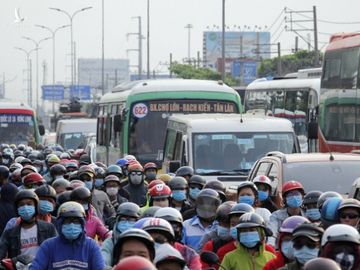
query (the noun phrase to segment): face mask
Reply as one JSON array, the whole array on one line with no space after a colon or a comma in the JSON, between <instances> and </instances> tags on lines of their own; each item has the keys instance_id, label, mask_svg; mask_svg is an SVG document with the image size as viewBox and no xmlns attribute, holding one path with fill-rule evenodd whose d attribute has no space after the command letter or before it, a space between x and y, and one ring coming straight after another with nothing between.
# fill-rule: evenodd
<instances>
[{"instance_id":1,"label":"face mask","mask_svg":"<svg viewBox=\"0 0 360 270\"><path fill-rule=\"evenodd\" d=\"M120 221L118 222L116 227L119 232L122 233L129 229L131 229L135 223L136 222L128 221Z\"/></svg>"},{"instance_id":2,"label":"face mask","mask_svg":"<svg viewBox=\"0 0 360 270\"><path fill-rule=\"evenodd\" d=\"M254 198L252 196L244 195L239 197L239 201L237 202L241 203L245 203L252 206L254 203Z\"/></svg>"},{"instance_id":3,"label":"face mask","mask_svg":"<svg viewBox=\"0 0 360 270\"><path fill-rule=\"evenodd\" d=\"M148 180L152 180L156 179L156 175L158 175L154 172L150 172L146 174L147 181Z\"/></svg>"},{"instance_id":4,"label":"face mask","mask_svg":"<svg viewBox=\"0 0 360 270\"><path fill-rule=\"evenodd\" d=\"M46 200L40 200L39 203L39 210L40 214L44 214L43 215L53 212L54 208L53 204L50 202Z\"/></svg>"},{"instance_id":5,"label":"face mask","mask_svg":"<svg viewBox=\"0 0 360 270\"><path fill-rule=\"evenodd\" d=\"M218 226L217 230L217 234L220 239L223 240L229 240L230 237L231 239L230 233L230 229L222 226Z\"/></svg>"},{"instance_id":6,"label":"face mask","mask_svg":"<svg viewBox=\"0 0 360 270\"><path fill-rule=\"evenodd\" d=\"M196 199L198 195L201 190L198 188L190 188L189 191L189 197L190 195L191 199L196 200Z\"/></svg>"},{"instance_id":7,"label":"face mask","mask_svg":"<svg viewBox=\"0 0 360 270\"><path fill-rule=\"evenodd\" d=\"M318 208L314 208L310 209L307 209L306 212L306 216L312 221L316 221L320 220L321 216L321 214Z\"/></svg>"},{"instance_id":8,"label":"face mask","mask_svg":"<svg viewBox=\"0 0 360 270\"><path fill-rule=\"evenodd\" d=\"M231 236L233 240L237 240L237 228L235 227L231 227L230 230L230 236Z\"/></svg>"},{"instance_id":9,"label":"face mask","mask_svg":"<svg viewBox=\"0 0 360 270\"><path fill-rule=\"evenodd\" d=\"M85 181L84 183L86 188L88 188L91 192L93 188L93 181Z\"/></svg>"},{"instance_id":10,"label":"face mask","mask_svg":"<svg viewBox=\"0 0 360 270\"><path fill-rule=\"evenodd\" d=\"M260 241L259 233L256 231L252 231L250 232L241 232L238 241L243 245L248 248L254 248Z\"/></svg>"},{"instance_id":11,"label":"face mask","mask_svg":"<svg viewBox=\"0 0 360 270\"><path fill-rule=\"evenodd\" d=\"M180 202L186 200L186 192L181 190L174 190L172 193L172 198L176 201Z\"/></svg>"},{"instance_id":12,"label":"face mask","mask_svg":"<svg viewBox=\"0 0 360 270\"><path fill-rule=\"evenodd\" d=\"M18 213L23 220L28 221L34 217L35 213L35 207L31 205L25 205L18 208Z\"/></svg>"},{"instance_id":13,"label":"face mask","mask_svg":"<svg viewBox=\"0 0 360 270\"><path fill-rule=\"evenodd\" d=\"M131 175L130 174L129 179L131 183L131 184L136 185L137 185L141 184L143 180L143 176L141 175Z\"/></svg>"},{"instance_id":14,"label":"face mask","mask_svg":"<svg viewBox=\"0 0 360 270\"><path fill-rule=\"evenodd\" d=\"M104 179L95 179L95 186L96 188L100 188L103 184L104 183Z\"/></svg>"},{"instance_id":15,"label":"face mask","mask_svg":"<svg viewBox=\"0 0 360 270\"><path fill-rule=\"evenodd\" d=\"M304 246L300 249L294 249L294 256L299 263L303 265L308 261L317 257L319 252L319 248L312 249L307 247L308 246Z\"/></svg>"},{"instance_id":16,"label":"face mask","mask_svg":"<svg viewBox=\"0 0 360 270\"><path fill-rule=\"evenodd\" d=\"M294 259L294 253L293 242L291 241L283 241L281 245L281 250L284 255L287 259L292 260Z\"/></svg>"},{"instance_id":17,"label":"face mask","mask_svg":"<svg viewBox=\"0 0 360 270\"><path fill-rule=\"evenodd\" d=\"M62 233L66 239L70 240L74 240L77 239L82 232L83 231L82 228L81 224L77 224L71 223L69 224L63 224L62 227Z\"/></svg>"},{"instance_id":18,"label":"face mask","mask_svg":"<svg viewBox=\"0 0 360 270\"><path fill-rule=\"evenodd\" d=\"M336 254L333 260L339 264L342 270L350 270L353 268L355 260L355 258L353 254L350 254L346 252L344 252Z\"/></svg>"},{"instance_id":19,"label":"face mask","mask_svg":"<svg viewBox=\"0 0 360 270\"><path fill-rule=\"evenodd\" d=\"M265 191L258 191L258 197L261 202L267 200L269 196L269 193Z\"/></svg>"},{"instance_id":20,"label":"face mask","mask_svg":"<svg viewBox=\"0 0 360 270\"><path fill-rule=\"evenodd\" d=\"M83 207L85 211L88 211L89 207L89 205L87 204L82 204Z\"/></svg>"},{"instance_id":21,"label":"face mask","mask_svg":"<svg viewBox=\"0 0 360 270\"><path fill-rule=\"evenodd\" d=\"M111 188L106 188L106 192L109 196L113 196L117 195L118 191L118 188L116 187L109 187Z\"/></svg>"},{"instance_id":22,"label":"face mask","mask_svg":"<svg viewBox=\"0 0 360 270\"><path fill-rule=\"evenodd\" d=\"M302 205L303 201L302 196L300 195L293 195L295 196L290 196L286 197L286 202L288 207L293 208L298 208Z\"/></svg>"}]
</instances>

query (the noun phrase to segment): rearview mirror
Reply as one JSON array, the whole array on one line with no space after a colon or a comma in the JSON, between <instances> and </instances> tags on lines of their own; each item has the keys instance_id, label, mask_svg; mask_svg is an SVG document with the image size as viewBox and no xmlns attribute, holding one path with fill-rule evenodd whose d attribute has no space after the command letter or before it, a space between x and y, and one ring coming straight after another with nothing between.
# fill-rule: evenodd
<instances>
[{"instance_id":1,"label":"rearview mirror","mask_svg":"<svg viewBox=\"0 0 360 270\"><path fill-rule=\"evenodd\" d=\"M174 173L179 169L181 164L180 161L170 161L169 165L169 169L170 173Z\"/></svg>"},{"instance_id":2,"label":"rearview mirror","mask_svg":"<svg viewBox=\"0 0 360 270\"><path fill-rule=\"evenodd\" d=\"M123 124L123 120L122 115L115 115L114 118L114 132L121 132Z\"/></svg>"},{"instance_id":3,"label":"rearview mirror","mask_svg":"<svg viewBox=\"0 0 360 270\"><path fill-rule=\"evenodd\" d=\"M45 133L45 129L44 125L40 125L38 126L39 130L39 133L42 137Z\"/></svg>"}]
</instances>

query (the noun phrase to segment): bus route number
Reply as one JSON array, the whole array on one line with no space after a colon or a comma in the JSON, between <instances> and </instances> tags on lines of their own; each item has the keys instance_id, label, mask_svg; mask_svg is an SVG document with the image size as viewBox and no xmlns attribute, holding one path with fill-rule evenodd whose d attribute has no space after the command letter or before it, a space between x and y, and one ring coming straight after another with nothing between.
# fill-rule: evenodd
<instances>
[{"instance_id":1,"label":"bus route number","mask_svg":"<svg viewBox=\"0 0 360 270\"><path fill-rule=\"evenodd\" d=\"M138 118L143 118L147 115L148 111L148 108L146 104L142 103L138 103L134 105L133 110L132 112L135 117Z\"/></svg>"}]
</instances>

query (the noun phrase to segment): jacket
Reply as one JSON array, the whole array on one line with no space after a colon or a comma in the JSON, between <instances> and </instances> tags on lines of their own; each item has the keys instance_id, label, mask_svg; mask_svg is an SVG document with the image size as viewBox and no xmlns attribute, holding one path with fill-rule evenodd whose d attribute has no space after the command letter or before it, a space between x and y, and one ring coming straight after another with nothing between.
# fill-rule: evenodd
<instances>
[{"instance_id":1,"label":"jacket","mask_svg":"<svg viewBox=\"0 0 360 270\"><path fill-rule=\"evenodd\" d=\"M107 229L99 218L93 215L93 211L92 207L89 207L88 214L87 212L85 227L86 235L91 238L94 239L96 235L100 238L98 239L104 240L109 237L111 236L108 229Z\"/></svg>"},{"instance_id":2,"label":"jacket","mask_svg":"<svg viewBox=\"0 0 360 270\"><path fill-rule=\"evenodd\" d=\"M0 207L0 236L4 230L7 223L11 218L15 217L17 213L14 204L14 198L18 191L18 188L14 185L10 183L6 183L8 184L4 184L1 188Z\"/></svg>"},{"instance_id":3,"label":"jacket","mask_svg":"<svg viewBox=\"0 0 360 270\"><path fill-rule=\"evenodd\" d=\"M232 270L262 270L267 261L271 260L275 255L265 250L264 245L260 245L259 251L257 255L253 256L249 253L247 249L238 244L235 250L228 253L224 258L219 269L223 267L223 269Z\"/></svg>"},{"instance_id":4,"label":"jacket","mask_svg":"<svg viewBox=\"0 0 360 270\"><path fill-rule=\"evenodd\" d=\"M30 266L30 270L45 270L68 269L77 269L100 270L104 269L105 265L104 261L101 255L100 250L95 241L87 237L83 234L80 238L72 242L67 240L64 236L60 235L44 242L40 247L35 258Z\"/></svg>"},{"instance_id":5,"label":"jacket","mask_svg":"<svg viewBox=\"0 0 360 270\"><path fill-rule=\"evenodd\" d=\"M200 270L202 269L201 265L200 258L199 254L196 253L196 251L189 247L180 243L176 242L174 244L174 248L179 251L181 255L182 255L186 262L186 264L189 270Z\"/></svg>"},{"instance_id":6,"label":"jacket","mask_svg":"<svg viewBox=\"0 0 360 270\"><path fill-rule=\"evenodd\" d=\"M276 257L271 260L267 262L263 269L264 270L276 270L280 268L285 266L286 262L286 260L284 256L281 252L277 252L276 255Z\"/></svg>"},{"instance_id":7,"label":"jacket","mask_svg":"<svg viewBox=\"0 0 360 270\"><path fill-rule=\"evenodd\" d=\"M93 191L91 204L93 205L96 210L96 215L104 222L107 218L112 217L116 215L115 210L108 197L106 193L102 191L95 189Z\"/></svg>"},{"instance_id":8,"label":"jacket","mask_svg":"<svg viewBox=\"0 0 360 270\"><path fill-rule=\"evenodd\" d=\"M21 254L21 245L20 240L21 228L21 224L17 224L12 228L4 231L1 237L0 242L0 260L4 259L5 257L12 258L17 256ZM57 235L57 232L54 225L40 220L36 221L37 230L38 246L46 240L46 239L51 238Z\"/></svg>"},{"instance_id":9,"label":"jacket","mask_svg":"<svg viewBox=\"0 0 360 270\"><path fill-rule=\"evenodd\" d=\"M123 189L129 193L129 201L134 203L138 205L141 207L145 206L147 202L147 196L146 198L147 190L147 185L144 183L143 183L139 185L133 185L129 182Z\"/></svg>"}]
</instances>

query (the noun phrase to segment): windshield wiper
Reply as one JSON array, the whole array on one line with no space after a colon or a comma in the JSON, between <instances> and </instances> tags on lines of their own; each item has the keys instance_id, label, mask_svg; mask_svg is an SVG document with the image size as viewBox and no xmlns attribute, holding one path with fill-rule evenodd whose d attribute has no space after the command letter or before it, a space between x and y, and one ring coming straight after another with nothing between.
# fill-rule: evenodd
<instances>
[{"instance_id":1,"label":"windshield wiper","mask_svg":"<svg viewBox=\"0 0 360 270\"><path fill-rule=\"evenodd\" d=\"M232 175L235 173L231 171L224 171L218 170L220 171L203 172L200 173L201 172L196 172L198 173L201 175L209 176L214 175Z\"/></svg>"}]
</instances>

